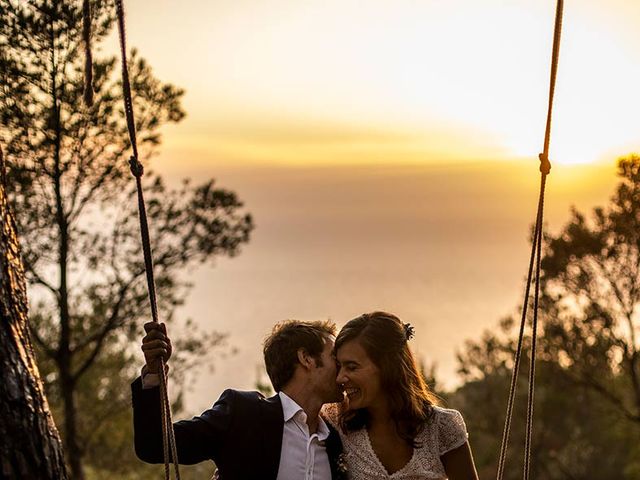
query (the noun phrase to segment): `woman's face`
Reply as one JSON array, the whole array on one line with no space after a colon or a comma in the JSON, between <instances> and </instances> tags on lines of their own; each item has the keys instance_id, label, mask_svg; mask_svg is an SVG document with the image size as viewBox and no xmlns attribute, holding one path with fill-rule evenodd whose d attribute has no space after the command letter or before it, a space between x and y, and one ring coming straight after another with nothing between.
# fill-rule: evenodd
<instances>
[{"instance_id":1,"label":"woman's face","mask_svg":"<svg viewBox=\"0 0 640 480\"><path fill-rule=\"evenodd\" d=\"M338 364L338 374L336 380L343 388L346 394L348 409L355 409L370 408L382 405L384 401L384 395L381 389L380 374L378 367L372 361L358 340L354 339L343 344L336 352L336 357Z\"/></svg>"}]
</instances>

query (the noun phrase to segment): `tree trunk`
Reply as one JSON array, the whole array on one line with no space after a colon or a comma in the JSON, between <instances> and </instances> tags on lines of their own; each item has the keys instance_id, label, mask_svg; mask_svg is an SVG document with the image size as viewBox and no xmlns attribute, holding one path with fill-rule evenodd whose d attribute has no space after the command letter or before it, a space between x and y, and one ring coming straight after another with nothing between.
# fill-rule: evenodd
<instances>
[{"instance_id":1,"label":"tree trunk","mask_svg":"<svg viewBox=\"0 0 640 480\"><path fill-rule=\"evenodd\" d=\"M85 478L82 460L83 453L80 447L78 440L75 398L75 384L71 378L67 371L61 371L61 376L59 383L63 399L64 409L64 422L65 444L67 455L67 459L74 479L79 480L84 480Z\"/></svg>"},{"instance_id":2,"label":"tree trunk","mask_svg":"<svg viewBox=\"0 0 640 480\"><path fill-rule=\"evenodd\" d=\"M53 4L50 33L51 57L51 69L52 123L54 130L54 184L56 208L56 221L59 232L58 258L59 268L59 279L58 300L60 315L60 336L56 360L60 373L58 381L60 388L64 406L64 442L68 463L75 480L85 480L82 462L82 454L76 426L75 383L72 371L71 335L69 305L69 295L67 282L69 245L68 224L66 213L64 209L62 194L62 179L61 152L62 135L60 106L58 96L56 52L56 41L54 21L57 15L57 4Z\"/></svg>"},{"instance_id":3,"label":"tree trunk","mask_svg":"<svg viewBox=\"0 0 640 480\"><path fill-rule=\"evenodd\" d=\"M69 245L68 224L62 197L62 178L60 154L60 147L62 134L60 124L60 110L58 104L56 85L55 68L52 77L53 105L52 109L54 117L53 122L55 129L54 172L56 208L56 221L59 232L58 258L59 268L59 278L58 301L60 316L60 336L56 360L60 373L58 381L60 388L64 406L64 440L68 461L74 480L85 480L82 462L82 453L77 433L75 395L75 382L72 371L71 332L70 323L68 282L68 261Z\"/></svg>"},{"instance_id":4,"label":"tree trunk","mask_svg":"<svg viewBox=\"0 0 640 480\"><path fill-rule=\"evenodd\" d=\"M49 479L64 480L68 478L64 461L61 441L49 409L35 359L27 322L27 308L26 285L13 216L10 213L5 190L4 163L0 149L0 215L2 228L0 234L0 413L0 477L4 479Z\"/></svg>"}]
</instances>

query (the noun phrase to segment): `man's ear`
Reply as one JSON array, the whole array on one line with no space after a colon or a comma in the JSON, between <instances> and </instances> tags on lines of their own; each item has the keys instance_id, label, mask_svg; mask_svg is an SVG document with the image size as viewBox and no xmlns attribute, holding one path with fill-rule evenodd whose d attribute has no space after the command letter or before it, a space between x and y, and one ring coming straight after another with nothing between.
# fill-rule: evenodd
<instances>
[{"instance_id":1,"label":"man's ear","mask_svg":"<svg viewBox=\"0 0 640 480\"><path fill-rule=\"evenodd\" d=\"M297 351L298 362L306 369L310 369L316 366L315 359L303 348L299 348Z\"/></svg>"}]
</instances>

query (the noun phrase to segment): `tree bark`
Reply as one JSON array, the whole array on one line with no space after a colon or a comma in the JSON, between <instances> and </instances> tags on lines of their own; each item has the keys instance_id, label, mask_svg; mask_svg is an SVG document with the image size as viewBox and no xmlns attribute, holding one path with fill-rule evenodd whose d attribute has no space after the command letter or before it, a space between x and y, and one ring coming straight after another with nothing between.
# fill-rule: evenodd
<instances>
[{"instance_id":1,"label":"tree bark","mask_svg":"<svg viewBox=\"0 0 640 480\"><path fill-rule=\"evenodd\" d=\"M0 234L0 413L0 477L4 479L21 479L64 480L68 478L59 434L50 412L36 363L27 322L27 306L26 285L14 220L6 200L4 165L0 148L0 214L2 228Z\"/></svg>"}]
</instances>

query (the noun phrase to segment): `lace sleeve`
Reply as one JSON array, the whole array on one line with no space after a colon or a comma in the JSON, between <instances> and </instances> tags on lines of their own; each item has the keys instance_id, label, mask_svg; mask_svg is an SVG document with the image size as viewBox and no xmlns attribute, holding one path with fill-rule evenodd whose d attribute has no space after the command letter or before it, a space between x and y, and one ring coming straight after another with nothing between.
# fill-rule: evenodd
<instances>
[{"instance_id":1,"label":"lace sleeve","mask_svg":"<svg viewBox=\"0 0 640 480\"><path fill-rule=\"evenodd\" d=\"M335 403L330 403L332 404L327 404L323 405L320 413L323 419L329 423L330 423L332 427L338 429L339 425L339 404Z\"/></svg>"},{"instance_id":2,"label":"lace sleeve","mask_svg":"<svg viewBox=\"0 0 640 480\"><path fill-rule=\"evenodd\" d=\"M462 416L458 411L451 409L437 409L437 417L439 444L439 454L442 455L449 451L461 446L468 440L468 435L465 423Z\"/></svg>"}]
</instances>

